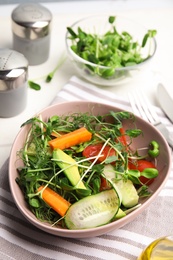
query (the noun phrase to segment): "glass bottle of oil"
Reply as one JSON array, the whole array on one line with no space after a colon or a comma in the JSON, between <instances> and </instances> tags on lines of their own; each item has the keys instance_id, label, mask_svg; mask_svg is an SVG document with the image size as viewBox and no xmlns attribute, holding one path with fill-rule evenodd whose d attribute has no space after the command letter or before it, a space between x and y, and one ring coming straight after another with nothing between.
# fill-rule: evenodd
<instances>
[{"instance_id":1,"label":"glass bottle of oil","mask_svg":"<svg viewBox=\"0 0 173 260\"><path fill-rule=\"evenodd\" d=\"M168 236L166 237L162 237L154 241L147 247L144 250L138 258L138 260L173 260L173 236Z\"/></svg>"}]
</instances>

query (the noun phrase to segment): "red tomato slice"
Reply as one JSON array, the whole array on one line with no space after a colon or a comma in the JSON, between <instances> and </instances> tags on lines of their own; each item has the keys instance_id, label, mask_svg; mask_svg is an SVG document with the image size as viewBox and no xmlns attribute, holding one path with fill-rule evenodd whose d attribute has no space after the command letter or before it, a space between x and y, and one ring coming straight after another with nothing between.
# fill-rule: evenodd
<instances>
[{"instance_id":1,"label":"red tomato slice","mask_svg":"<svg viewBox=\"0 0 173 260\"><path fill-rule=\"evenodd\" d=\"M141 173L144 169L149 168L154 168L156 169L155 165L152 162L145 160L142 159L140 160L135 161L135 163L129 161L128 165L129 169L139 170ZM139 178L140 180L143 184L147 183L147 185L150 185L154 180L154 178L150 179L147 178L143 176L142 176Z\"/></svg>"},{"instance_id":2,"label":"red tomato slice","mask_svg":"<svg viewBox=\"0 0 173 260\"><path fill-rule=\"evenodd\" d=\"M110 189L110 185L107 180L103 177L101 175L101 182L100 191L101 191L105 190Z\"/></svg>"},{"instance_id":3,"label":"red tomato slice","mask_svg":"<svg viewBox=\"0 0 173 260\"><path fill-rule=\"evenodd\" d=\"M83 156L87 158L94 156L97 156L102 148L104 146L101 144L96 144L94 145L90 145L85 148L83 152ZM98 162L101 162L105 160L106 158L111 156L115 156L115 154L116 154L114 149L107 145L103 150L102 155L102 157L98 158Z\"/></svg>"}]
</instances>

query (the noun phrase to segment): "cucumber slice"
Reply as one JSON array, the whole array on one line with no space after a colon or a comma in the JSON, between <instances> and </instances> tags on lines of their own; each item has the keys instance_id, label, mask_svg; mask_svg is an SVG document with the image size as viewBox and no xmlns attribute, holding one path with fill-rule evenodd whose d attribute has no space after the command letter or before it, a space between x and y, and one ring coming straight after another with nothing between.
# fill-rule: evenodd
<instances>
[{"instance_id":1,"label":"cucumber slice","mask_svg":"<svg viewBox=\"0 0 173 260\"><path fill-rule=\"evenodd\" d=\"M121 193L122 197L122 203L124 206L125 207L129 208L134 206L137 205L138 201L139 201L139 197L135 188L131 180L120 180L118 181L117 181L115 185L116 185Z\"/></svg>"},{"instance_id":2,"label":"cucumber slice","mask_svg":"<svg viewBox=\"0 0 173 260\"><path fill-rule=\"evenodd\" d=\"M116 220L122 218L126 216L126 214L120 207L115 217L113 218Z\"/></svg>"},{"instance_id":3,"label":"cucumber slice","mask_svg":"<svg viewBox=\"0 0 173 260\"><path fill-rule=\"evenodd\" d=\"M103 191L97 194L86 197L71 205L67 211L64 220L65 218L65 223L68 229L86 229L101 226L110 222L114 217L118 211L119 207L119 198L117 192L113 189L109 190Z\"/></svg>"},{"instance_id":4,"label":"cucumber slice","mask_svg":"<svg viewBox=\"0 0 173 260\"><path fill-rule=\"evenodd\" d=\"M122 195L118 187L115 183L115 172L114 167L110 164L108 164L104 166L104 172L103 170L104 175L109 182L111 182L111 184L113 187L117 192L120 200L120 205L122 201Z\"/></svg>"},{"instance_id":5,"label":"cucumber slice","mask_svg":"<svg viewBox=\"0 0 173 260\"><path fill-rule=\"evenodd\" d=\"M110 164L108 164L104 166L104 171L103 172L106 178L112 180L112 182L115 178L115 172L114 167Z\"/></svg>"},{"instance_id":6,"label":"cucumber slice","mask_svg":"<svg viewBox=\"0 0 173 260\"><path fill-rule=\"evenodd\" d=\"M113 166L110 164L109 164L104 167L104 174L107 179L110 180L114 188L117 192L120 199L120 203L122 203L124 207L125 207L129 208L134 206L138 203L139 199L139 197L135 188L131 180L121 180L123 179L116 181L115 178L115 172Z\"/></svg>"}]
</instances>

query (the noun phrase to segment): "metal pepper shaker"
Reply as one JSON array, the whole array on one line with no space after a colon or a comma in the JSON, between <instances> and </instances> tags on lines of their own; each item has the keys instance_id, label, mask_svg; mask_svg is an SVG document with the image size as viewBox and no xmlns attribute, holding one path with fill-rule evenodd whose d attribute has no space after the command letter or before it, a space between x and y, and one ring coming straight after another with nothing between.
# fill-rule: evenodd
<instances>
[{"instance_id":1,"label":"metal pepper shaker","mask_svg":"<svg viewBox=\"0 0 173 260\"><path fill-rule=\"evenodd\" d=\"M15 116L23 111L26 106L27 100L27 91L28 85L27 87L28 69L28 62L24 55L13 50L9 49L0 49L0 117L4 117L5 118Z\"/></svg>"},{"instance_id":2,"label":"metal pepper shaker","mask_svg":"<svg viewBox=\"0 0 173 260\"><path fill-rule=\"evenodd\" d=\"M38 65L45 62L49 58L50 42L50 36L52 16L51 12L46 8L40 4L32 3L25 3L21 4L14 9L11 15L12 21L13 43L13 49L24 54L28 61L30 65Z\"/></svg>"}]
</instances>

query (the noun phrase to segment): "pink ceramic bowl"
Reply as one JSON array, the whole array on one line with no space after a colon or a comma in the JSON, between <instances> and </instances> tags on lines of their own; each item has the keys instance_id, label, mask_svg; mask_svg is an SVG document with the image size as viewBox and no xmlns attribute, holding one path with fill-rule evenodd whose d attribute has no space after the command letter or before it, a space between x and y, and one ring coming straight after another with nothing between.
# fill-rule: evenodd
<instances>
[{"instance_id":1,"label":"pink ceramic bowl","mask_svg":"<svg viewBox=\"0 0 173 260\"><path fill-rule=\"evenodd\" d=\"M26 219L38 228L47 232L58 236L76 238L82 238L98 236L119 228L132 221L141 213L152 203L159 193L164 186L168 178L170 170L171 164L171 156L170 152L169 147L166 141L159 131L151 125L143 120L137 116L136 121L137 127L143 131L145 138L141 136L136 139L135 144L136 148L143 147L147 146L150 141L154 139L160 144L160 154L158 157L158 163L157 167L159 171L159 174L155 181L149 186L153 192L151 196L146 198L141 201L141 206L126 216L120 219L106 225L94 228L82 230L71 230L54 227L53 228L50 224L44 223L38 220L29 209L25 202L24 197L18 185L15 180L18 175L16 168L21 165L21 161L17 160L17 152L23 147L25 140L27 134L29 130L29 126L28 125L22 128L18 134L16 138L12 147L10 158L9 167L9 181L12 195L17 206L20 211L25 217ZM78 101L74 102L67 102L51 106L44 109L38 113L42 115L43 120L47 120L50 116L57 115L68 114L74 112L91 112L92 108L92 114L98 115L99 114L103 115L111 110L116 111L120 111L120 109L116 107L109 106L109 105L85 101ZM132 122L127 121L125 128L129 128L132 126Z\"/></svg>"}]
</instances>

